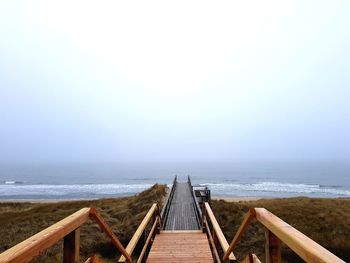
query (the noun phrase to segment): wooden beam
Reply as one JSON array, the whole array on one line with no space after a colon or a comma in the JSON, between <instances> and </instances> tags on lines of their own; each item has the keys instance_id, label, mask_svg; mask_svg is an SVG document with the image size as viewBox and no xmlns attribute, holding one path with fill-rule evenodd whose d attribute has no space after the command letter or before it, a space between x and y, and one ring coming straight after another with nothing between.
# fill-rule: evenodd
<instances>
[{"instance_id":1,"label":"wooden beam","mask_svg":"<svg viewBox=\"0 0 350 263\"><path fill-rule=\"evenodd\" d=\"M213 231L214 231L223 251L224 251L225 254L228 251L229 247L229 245L218 223L211 209L209 204L206 202L205 201L204 206L206 211L206 215L210 220L211 223L213 227ZM235 261L236 259L231 250L230 253L227 253L227 257L225 260Z\"/></svg>"},{"instance_id":2,"label":"wooden beam","mask_svg":"<svg viewBox=\"0 0 350 263\"><path fill-rule=\"evenodd\" d=\"M152 218L153 213L157 210L157 203L153 204L148 212L142 221L132 238L126 248L126 252L131 256L135 248L145 229ZM121 256L118 262L125 262L126 260L125 256Z\"/></svg>"},{"instance_id":3,"label":"wooden beam","mask_svg":"<svg viewBox=\"0 0 350 263\"><path fill-rule=\"evenodd\" d=\"M281 263L281 242L272 232L267 229L265 231L266 244L265 242L265 258L266 258L265 262L268 263Z\"/></svg>"},{"instance_id":4,"label":"wooden beam","mask_svg":"<svg viewBox=\"0 0 350 263\"><path fill-rule=\"evenodd\" d=\"M100 214L99 214L95 208L91 208L90 215L105 233L111 240L114 245L117 249L124 257L127 262L132 262L132 259L130 254L128 253L119 240L115 235L108 225L104 220Z\"/></svg>"},{"instance_id":5,"label":"wooden beam","mask_svg":"<svg viewBox=\"0 0 350 263\"><path fill-rule=\"evenodd\" d=\"M255 211L251 209L245 216L242 223L239 228L230 244L228 248L225 252L223 259L226 261L229 259L229 253L231 253L234 249L237 244L240 240L243 234L246 230L254 217L255 213Z\"/></svg>"},{"instance_id":6,"label":"wooden beam","mask_svg":"<svg viewBox=\"0 0 350 263\"><path fill-rule=\"evenodd\" d=\"M156 229L158 228L158 219L160 222L160 218L158 216L156 220L155 220L151 229L144 245L137 261L137 263L139 263L143 262L144 257L151 240L153 238L157 231Z\"/></svg>"},{"instance_id":7,"label":"wooden beam","mask_svg":"<svg viewBox=\"0 0 350 263\"><path fill-rule=\"evenodd\" d=\"M218 253L217 248L211 233L209 227L208 223L206 219L204 219L204 223L206 227L209 230L207 231L206 232L206 233L208 237L210 244L212 248L212 252L213 252L215 258L215 262L216 262L220 263L221 261Z\"/></svg>"},{"instance_id":8,"label":"wooden beam","mask_svg":"<svg viewBox=\"0 0 350 263\"><path fill-rule=\"evenodd\" d=\"M62 239L62 238L76 229L87 221L89 217L90 208L82 208L82 209L67 217L53 225L49 227L29 238L0 254L0 263L23 263L31 261L35 257L48 248L52 246Z\"/></svg>"},{"instance_id":9,"label":"wooden beam","mask_svg":"<svg viewBox=\"0 0 350 263\"><path fill-rule=\"evenodd\" d=\"M64 237L63 259L63 263L78 263L79 261L80 247L80 228L78 228L73 231Z\"/></svg>"},{"instance_id":10,"label":"wooden beam","mask_svg":"<svg viewBox=\"0 0 350 263\"><path fill-rule=\"evenodd\" d=\"M306 262L329 263L345 263L345 262L302 233L291 226L265 209L263 208L255 208L256 218L261 223L283 242L288 246Z\"/></svg>"}]
</instances>

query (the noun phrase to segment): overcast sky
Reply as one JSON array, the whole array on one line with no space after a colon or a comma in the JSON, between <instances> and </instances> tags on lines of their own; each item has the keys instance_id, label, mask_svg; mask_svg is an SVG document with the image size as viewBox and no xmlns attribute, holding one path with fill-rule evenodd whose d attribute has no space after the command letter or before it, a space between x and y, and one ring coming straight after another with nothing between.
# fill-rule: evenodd
<instances>
[{"instance_id":1,"label":"overcast sky","mask_svg":"<svg viewBox=\"0 0 350 263\"><path fill-rule=\"evenodd\" d=\"M0 162L111 161L188 161L275 160L350 160L350 1L220 1L175 1L170 4L166 1L60 1L1 1L0 8Z\"/></svg>"}]
</instances>

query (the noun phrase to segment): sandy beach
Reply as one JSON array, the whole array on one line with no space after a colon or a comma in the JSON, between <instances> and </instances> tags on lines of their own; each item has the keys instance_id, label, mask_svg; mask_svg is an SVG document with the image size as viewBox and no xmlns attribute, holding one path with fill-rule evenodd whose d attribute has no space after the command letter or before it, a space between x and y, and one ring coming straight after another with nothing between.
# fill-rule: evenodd
<instances>
[{"instance_id":1,"label":"sandy beach","mask_svg":"<svg viewBox=\"0 0 350 263\"><path fill-rule=\"evenodd\" d=\"M271 198L265 197L264 198L260 197L256 197L246 196L247 197L239 196L212 196L212 199L215 200L223 200L229 202L233 202L250 201L256 201L262 199L272 199L272 196Z\"/></svg>"}]
</instances>

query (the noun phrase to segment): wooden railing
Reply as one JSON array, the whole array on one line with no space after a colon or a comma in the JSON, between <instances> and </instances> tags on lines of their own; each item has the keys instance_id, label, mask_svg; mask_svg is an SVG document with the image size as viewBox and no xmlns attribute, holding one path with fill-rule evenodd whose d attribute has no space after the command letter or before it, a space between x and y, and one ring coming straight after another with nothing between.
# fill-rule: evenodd
<instances>
[{"instance_id":1,"label":"wooden railing","mask_svg":"<svg viewBox=\"0 0 350 263\"><path fill-rule=\"evenodd\" d=\"M187 181L191 192L191 196L192 196L194 202L193 203L193 207L196 214L197 224L200 229L201 223L202 214L200 206L194 192L190 177L188 174L188 181Z\"/></svg>"},{"instance_id":2,"label":"wooden railing","mask_svg":"<svg viewBox=\"0 0 350 263\"><path fill-rule=\"evenodd\" d=\"M229 245L216 219L210 207L209 203L205 202L202 211L202 226L203 230L207 235L212 251L214 258L216 262L221 262L221 258L219 254L220 249L219 248L219 243L222 250L224 254L229 249ZM232 251L228 254L228 256L227 260L229 260L229 262L236 262L236 259Z\"/></svg>"},{"instance_id":3,"label":"wooden railing","mask_svg":"<svg viewBox=\"0 0 350 263\"><path fill-rule=\"evenodd\" d=\"M126 257L128 262L132 261L130 255L126 250L101 216L94 208L82 208L80 210L49 227L29 238L0 254L0 263L22 263L31 261L34 258L63 239L64 240L63 251L63 261L66 263L74 263L79 262L80 242L80 226L84 224L89 218L94 220L111 240L114 245L120 253Z\"/></svg>"},{"instance_id":4,"label":"wooden railing","mask_svg":"<svg viewBox=\"0 0 350 263\"><path fill-rule=\"evenodd\" d=\"M304 260L307 262L328 263L345 263L345 262L321 246L317 243L294 228L264 208L251 208L247 214L232 241L228 249L224 249L225 254L222 260L226 261L230 259L231 254L244 233L254 218L266 227L266 242L265 251L266 263L281 263L281 242L285 243L290 248ZM254 262L253 260L248 262Z\"/></svg>"},{"instance_id":5,"label":"wooden railing","mask_svg":"<svg viewBox=\"0 0 350 263\"><path fill-rule=\"evenodd\" d=\"M125 249L127 254L131 256L135 249L137 245L142 246L141 252L137 261L138 263L143 262L144 259L152 241L157 233L159 233L162 227L161 218L158 205L155 202L152 206L142 221L129 243ZM145 241L145 231L150 222L152 222L152 226L150 231ZM123 253L118 262L127 262L127 259Z\"/></svg>"},{"instance_id":6,"label":"wooden railing","mask_svg":"<svg viewBox=\"0 0 350 263\"><path fill-rule=\"evenodd\" d=\"M177 176L174 177L176 178L174 178L171 190L165 203L165 204L162 209L161 214L162 225L165 226L167 220L170 207L173 196L176 189L177 183Z\"/></svg>"}]
</instances>

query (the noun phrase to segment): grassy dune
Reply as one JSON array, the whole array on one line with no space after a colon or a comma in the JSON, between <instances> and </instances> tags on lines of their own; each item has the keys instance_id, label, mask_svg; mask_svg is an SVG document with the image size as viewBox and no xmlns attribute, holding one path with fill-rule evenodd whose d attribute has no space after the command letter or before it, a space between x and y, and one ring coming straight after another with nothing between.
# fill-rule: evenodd
<instances>
[{"instance_id":1,"label":"grassy dune","mask_svg":"<svg viewBox=\"0 0 350 263\"><path fill-rule=\"evenodd\" d=\"M122 198L108 199L103 199L92 201L76 201L53 203L0 203L0 253L67 216L84 207L96 207L124 245L126 245L132 236L141 221L150 207L152 203L156 202L160 203L166 192L166 185L156 185L151 188L135 196ZM97 253L108 262L115 262L120 255L114 248L96 224L90 221L81 228L81 259L82 261L91 255ZM61 242L36 259L35 262L62 262L62 242Z\"/></svg>"},{"instance_id":2,"label":"grassy dune","mask_svg":"<svg viewBox=\"0 0 350 263\"><path fill-rule=\"evenodd\" d=\"M109 199L103 199L92 201L77 201L54 203L0 203L0 252L5 250L56 222L83 207L96 207L117 235L123 244L126 245L153 202L161 202L166 192L166 185L156 185L151 188L133 197ZM213 210L229 242L230 242L242 221L245 214L250 207L264 207L343 259L350 262L350 199L322 199L300 198L288 198L286 199L278 199L236 202L228 202L221 200L212 200L212 206ZM81 260L85 259L92 254L97 253L107 262L115 262L119 254L100 230L98 226L90 221L81 228ZM256 253L263 261L264 257L264 229L259 223L254 222L242 239L235 251L236 256L241 259L249 252ZM35 262L62 262L62 244L61 242L36 259ZM302 262L294 253L284 247L282 253L285 262Z\"/></svg>"},{"instance_id":3,"label":"grassy dune","mask_svg":"<svg viewBox=\"0 0 350 263\"><path fill-rule=\"evenodd\" d=\"M350 262L350 199L319 199L299 197L300 198L294 198L263 200L253 201L228 202L221 200L212 200L212 206L213 210L223 231L229 243L238 229L242 221L245 214L250 207L264 207L273 213L335 254L347 262ZM253 222L234 252L237 258L241 259L250 252L257 254L260 259L264 259L264 230L260 223ZM283 246L282 255L284 262L303 262L297 255Z\"/></svg>"}]
</instances>

